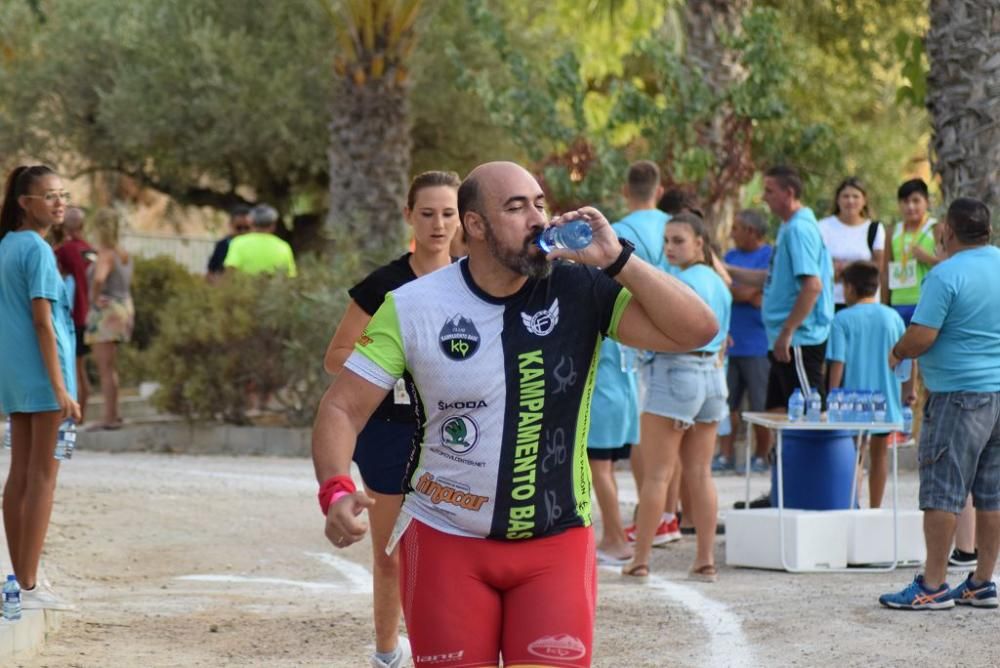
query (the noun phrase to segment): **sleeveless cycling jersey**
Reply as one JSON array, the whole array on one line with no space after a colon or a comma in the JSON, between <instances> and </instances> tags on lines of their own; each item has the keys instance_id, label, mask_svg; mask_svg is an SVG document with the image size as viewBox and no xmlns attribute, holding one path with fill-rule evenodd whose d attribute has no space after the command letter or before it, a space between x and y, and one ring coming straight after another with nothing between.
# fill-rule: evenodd
<instances>
[{"instance_id":1,"label":"sleeveless cycling jersey","mask_svg":"<svg viewBox=\"0 0 1000 668\"><path fill-rule=\"evenodd\" d=\"M387 391L406 370L413 377L422 424L421 445L410 462L404 511L425 524L454 535L513 540L556 534L570 527L590 525L590 477L586 451L590 407L600 340L605 336L614 337L630 293L596 268L556 262L548 279L530 279L515 295L497 299L480 290L473 282L465 259L392 291L376 313L344 366Z\"/></svg>"}]
</instances>

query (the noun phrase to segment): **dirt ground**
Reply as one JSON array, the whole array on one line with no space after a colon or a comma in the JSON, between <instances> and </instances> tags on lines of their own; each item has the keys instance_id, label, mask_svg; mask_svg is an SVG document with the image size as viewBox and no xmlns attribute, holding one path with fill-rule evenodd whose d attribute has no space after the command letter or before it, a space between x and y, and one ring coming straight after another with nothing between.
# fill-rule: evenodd
<instances>
[{"instance_id":1,"label":"dirt ground","mask_svg":"<svg viewBox=\"0 0 1000 668\"><path fill-rule=\"evenodd\" d=\"M310 462L303 459L203 457L81 452L63 468L44 563L55 588L79 604L36 657L17 664L25 667L102 666L317 666L364 667L372 648L368 542L335 554L323 538ZM901 588L915 573L800 575L723 567L718 584L690 583L683 578L695 552L692 538L655 552L654 575L646 585L625 580L612 569L601 570L594 666L912 666L944 661L953 666L997 666L997 657L981 639L994 637L1000 619L996 611L959 609L934 613L891 612L880 608L875 599L884 591ZM742 481L731 477L718 479L722 508L743 495ZM913 507L916 484L912 473L903 484L904 507ZM622 499L634 501L634 491L623 474ZM754 490L763 490L768 482L759 476ZM6 455L0 455L0 468L7 470ZM721 537L717 562L724 563Z\"/></svg>"}]
</instances>

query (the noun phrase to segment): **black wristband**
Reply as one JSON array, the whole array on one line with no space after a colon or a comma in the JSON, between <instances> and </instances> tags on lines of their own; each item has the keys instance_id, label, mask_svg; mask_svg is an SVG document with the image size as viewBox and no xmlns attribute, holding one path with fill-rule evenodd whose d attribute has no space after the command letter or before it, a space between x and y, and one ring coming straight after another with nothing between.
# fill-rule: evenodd
<instances>
[{"instance_id":1,"label":"black wristband","mask_svg":"<svg viewBox=\"0 0 1000 668\"><path fill-rule=\"evenodd\" d=\"M613 278L620 272L636 248L633 243L627 239L618 237L622 247L622 251L613 263L603 270L608 277Z\"/></svg>"}]
</instances>

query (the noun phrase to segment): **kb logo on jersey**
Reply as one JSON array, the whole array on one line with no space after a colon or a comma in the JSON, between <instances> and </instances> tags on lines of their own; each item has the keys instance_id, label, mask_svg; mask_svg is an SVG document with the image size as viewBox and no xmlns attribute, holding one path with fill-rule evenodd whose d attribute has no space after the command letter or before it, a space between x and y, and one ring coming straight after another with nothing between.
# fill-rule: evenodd
<instances>
[{"instance_id":1,"label":"kb logo on jersey","mask_svg":"<svg viewBox=\"0 0 1000 668\"><path fill-rule=\"evenodd\" d=\"M476 422L467 415L450 416L441 426L441 444L456 454L464 454L472 450L478 442L479 436L479 428Z\"/></svg>"},{"instance_id":2,"label":"kb logo on jersey","mask_svg":"<svg viewBox=\"0 0 1000 668\"><path fill-rule=\"evenodd\" d=\"M559 320L559 308L558 299L555 299L552 304L548 309L544 309L530 316L525 313L521 313L522 322L528 331L537 336L545 336L552 332Z\"/></svg>"},{"instance_id":3,"label":"kb logo on jersey","mask_svg":"<svg viewBox=\"0 0 1000 668\"><path fill-rule=\"evenodd\" d=\"M469 358L475 354L480 344L480 335L472 321L461 315L456 315L446 321L440 333L439 342L443 353L452 360L461 361Z\"/></svg>"}]
</instances>

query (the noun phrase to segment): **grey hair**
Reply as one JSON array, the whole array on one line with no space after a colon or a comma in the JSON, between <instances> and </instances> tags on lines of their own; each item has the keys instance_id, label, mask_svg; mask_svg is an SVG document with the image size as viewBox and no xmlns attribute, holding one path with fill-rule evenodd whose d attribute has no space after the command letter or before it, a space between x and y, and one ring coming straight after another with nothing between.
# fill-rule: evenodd
<instances>
[{"instance_id":1,"label":"grey hair","mask_svg":"<svg viewBox=\"0 0 1000 668\"><path fill-rule=\"evenodd\" d=\"M741 210L737 215L737 218L742 221L744 225L758 233L762 238L766 236L768 231L768 225L767 220L763 213L758 210L752 209Z\"/></svg>"},{"instance_id":2,"label":"grey hair","mask_svg":"<svg viewBox=\"0 0 1000 668\"><path fill-rule=\"evenodd\" d=\"M279 219L279 215L277 210L271 206L266 204L260 204L251 208L250 215L254 225L258 227L267 227L276 223Z\"/></svg>"}]
</instances>

